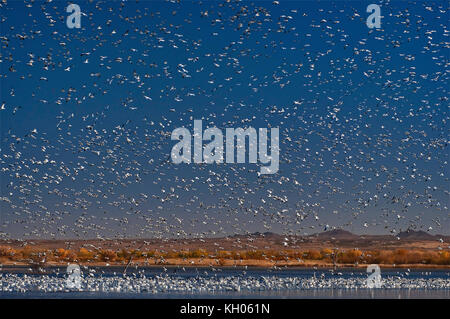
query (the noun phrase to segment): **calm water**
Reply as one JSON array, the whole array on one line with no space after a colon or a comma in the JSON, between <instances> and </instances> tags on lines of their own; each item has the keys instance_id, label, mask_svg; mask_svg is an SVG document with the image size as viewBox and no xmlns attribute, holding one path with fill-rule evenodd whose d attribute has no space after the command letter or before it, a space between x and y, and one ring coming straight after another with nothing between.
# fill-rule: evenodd
<instances>
[{"instance_id":1,"label":"calm water","mask_svg":"<svg viewBox=\"0 0 450 319\"><path fill-rule=\"evenodd\" d=\"M115 267L97 267L83 268L82 291L74 291L67 288L65 280L66 276L65 268L50 268L43 274L34 274L28 268L3 268L0 273L0 298L200 298L445 298L450 299L450 272L446 270L382 270L383 287L378 289L369 289L364 286L367 273L363 270L346 269L342 270L286 269L279 270L222 268L224 269L198 268L180 268L176 267L162 268L156 267L128 269L127 276L123 276L123 268Z\"/></svg>"}]
</instances>

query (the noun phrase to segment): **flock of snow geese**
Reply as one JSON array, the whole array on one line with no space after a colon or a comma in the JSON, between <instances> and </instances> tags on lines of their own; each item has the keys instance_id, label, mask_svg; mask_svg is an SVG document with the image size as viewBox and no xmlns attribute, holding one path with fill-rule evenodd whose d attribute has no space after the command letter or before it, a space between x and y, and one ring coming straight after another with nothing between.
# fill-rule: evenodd
<instances>
[{"instance_id":1,"label":"flock of snow geese","mask_svg":"<svg viewBox=\"0 0 450 319\"><path fill-rule=\"evenodd\" d=\"M164 274L147 276L142 271L135 273L131 276L99 276L95 275L83 277L83 283L78 291L92 293L100 293L155 294L218 294L272 293L276 292L281 293L330 289L340 289L349 292L367 288L365 276L358 275L354 276L330 276L323 273L317 276L305 277L294 275L279 275L275 274L240 276L234 276L227 274L219 274L184 276ZM65 278L61 276L47 275L36 276L32 275L0 274L2 284L0 291L4 294L22 293L32 291L40 293L53 293L70 292L66 285ZM409 278L403 274L398 274L383 277L382 288L390 290L410 290L424 289L444 292L450 290L450 280L444 277L414 278Z\"/></svg>"},{"instance_id":2,"label":"flock of snow geese","mask_svg":"<svg viewBox=\"0 0 450 319\"><path fill-rule=\"evenodd\" d=\"M367 29L365 4L359 2L261 1L78 1L82 11L81 28L68 29L65 23L67 15L62 1L1 1L1 150L0 239L96 238L100 239L198 237L224 236L229 234L273 231L288 235L310 233L341 227L357 232L395 234L408 228L446 234L450 226L448 207L448 52L449 46L448 7L446 2L380 2L383 17L381 29ZM171 131L178 127L191 127L194 119L202 119L204 125L220 127L280 127L280 169L276 175L257 176L258 164L173 164L170 159Z\"/></svg>"}]
</instances>

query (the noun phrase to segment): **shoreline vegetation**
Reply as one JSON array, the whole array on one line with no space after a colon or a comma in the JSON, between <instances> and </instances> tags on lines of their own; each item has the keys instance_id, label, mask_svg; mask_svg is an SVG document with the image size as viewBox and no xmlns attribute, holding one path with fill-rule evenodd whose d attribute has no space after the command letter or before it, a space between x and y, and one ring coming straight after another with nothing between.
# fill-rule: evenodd
<instances>
[{"instance_id":1,"label":"shoreline vegetation","mask_svg":"<svg viewBox=\"0 0 450 319\"><path fill-rule=\"evenodd\" d=\"M450 269L450 250L428 251L414 249L376 250L344 249L332 249L326 248L319 250L254 250L232 251L222 250L213 252L202 249L175 251L156 251L97 249L80 248L76 250L60 248L56 249L43 249L27 247L19 249L6 246L0 246L0 265L9 266L26 266L44 268L50 266L65 266L71 263L89 266L167 266L238 267L242 266L255 267L309 267L332 268L365 267L370 264L378 264L382 267L391 268L435 268Z\"/></svg>"},{"instance_id":2,"label":"shoreline vegetation","mask_svg":"<svg viewBox=\"0 0 450 319\"><path fill-rule=\"evenodd\" d=\"M216 238L166 239L119 239L49 240L40 239L32 240L0 240L0 269L4 266L10 267L19 266L29 267L33 270L54 266L66 266L72 263L89 266L115 266L127 268L131 266L230 267L256 267L271 268L280 267L361 268L371 264L377 264L385 268L417 268L450 269L450 236L432 235L422 231L408 231L400 233L396 236L380 235L356 235L347 231L336 229L312 235L300 236L292 235L286 236L273 233L257 233Z\"/></svg>"}]
</instances>

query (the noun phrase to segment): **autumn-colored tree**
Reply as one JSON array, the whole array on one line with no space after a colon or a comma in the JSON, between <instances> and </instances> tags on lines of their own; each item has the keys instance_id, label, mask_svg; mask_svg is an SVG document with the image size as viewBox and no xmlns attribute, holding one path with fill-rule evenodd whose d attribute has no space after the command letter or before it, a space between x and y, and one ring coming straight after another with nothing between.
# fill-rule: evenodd
<instances>
[{"instance_id":1,"label":"autumn-colored tree","mask_svg":"<svg viewBox=\"0 0 450 319\"><path fill-rule=\"evenodd\" d=\"M94 256L93 252L90 251L85 248L80 248L80 249L77 255L79 261L87 261L92 260Z\"/></svg>"},{"instance_id":2,"label":"autumn-colored tree","mask_svg":"<svg viewBox=\"0 0 450 319\"><path fill-rule=\"evenodd\" d=\"M303 255L305 259L314 260L318 260L322 259L322 256L320 252L316 250L307 250Z\"/></svg>"},{"instance_id":3,"label":"autumn-colored tree","mask_svg":"<svg viewBox=\"0 0 450 319\"><path fill-rule=\"evenodd\" d=\"M101 250L98 254L98 256L101 261L108 262L112 262L116 260L117 259L117 255L114 251L110 250Z\"/></svg>"},{"instance_id":4,"label":"autumn-colored tree","mask_svg":"<svg viewBox=\"0 0 450 319\"><path fill-rule=\"evenodd\" d=\"M361 256L363 255L362 251L361 251L357 249L351 249L353 250L349 250L342 252L338 253L337 258L337 262L340 263L358 263L362 261Z\"/></svg>"},{"instance_id":5,"label":"autumn-colored tree","mask_svg":"<svg viewBox=\"0 0 450 319\"><path fill-rule=\"evenodd\" d=\"M0 246L0 257L13 257L16 253L16 251L12 248L8 246Z\"/></svg>"},{"instance_id":6,"label":"autumn-colored tree","mask_svg":"<svg viewBox=\"0 0 450 319\"><path fill-rule=\"evenodd\" d=\"M57 249L54 253L54 255L60 259L65 259L67 256L69 252L69 251L66 250L62 248Z\"/></svg>"},{"instance_id":7,"label":"autumn-colored tree","mask_svg":"<svg viewBox=\"0 0 450 319\"><path fill-rule=\"evenodd\" d=\"M33 254L33 250L29 247L25 247L25 248L21 250L20 255L21 253L22 258L26 259L30 259Z\"/></svg>"}]
</instances>

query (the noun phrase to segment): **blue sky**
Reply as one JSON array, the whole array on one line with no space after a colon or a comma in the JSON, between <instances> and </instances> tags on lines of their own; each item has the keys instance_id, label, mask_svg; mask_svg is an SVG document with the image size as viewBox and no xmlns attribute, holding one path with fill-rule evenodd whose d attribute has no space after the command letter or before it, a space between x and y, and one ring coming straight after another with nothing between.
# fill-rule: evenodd
<instances>
[{"instance_id":1,"label":"blue sky","mask_svg":"<svg viewBox=\"0 0 450 319\"><path fill-rule=\"evenodd\" d=\"M297 234L312 233L336 227L359 233L395 233L409 228L447 234L450 226L448 208L448 4L444 2L379 2L382 11L381 30L369 29L366 24L368 2L355 1L343 2L281 1L278 5L268 1L240 2L184 2L142 1L138 3L113 1L97 2L77 1L83 13L80 30L66 27L66 1L43 2L11 1L1 7L1 175L1 208L0 231L4 237L36 238L218 236L236 233L272 231ZM203 124L224 129L230 127L280 127L280 171L275 175L258 177L259 164L171 164L170 157L172 129L183 126L192 129L194 119L203 119Z\"/></svg>"}]
</instances>

